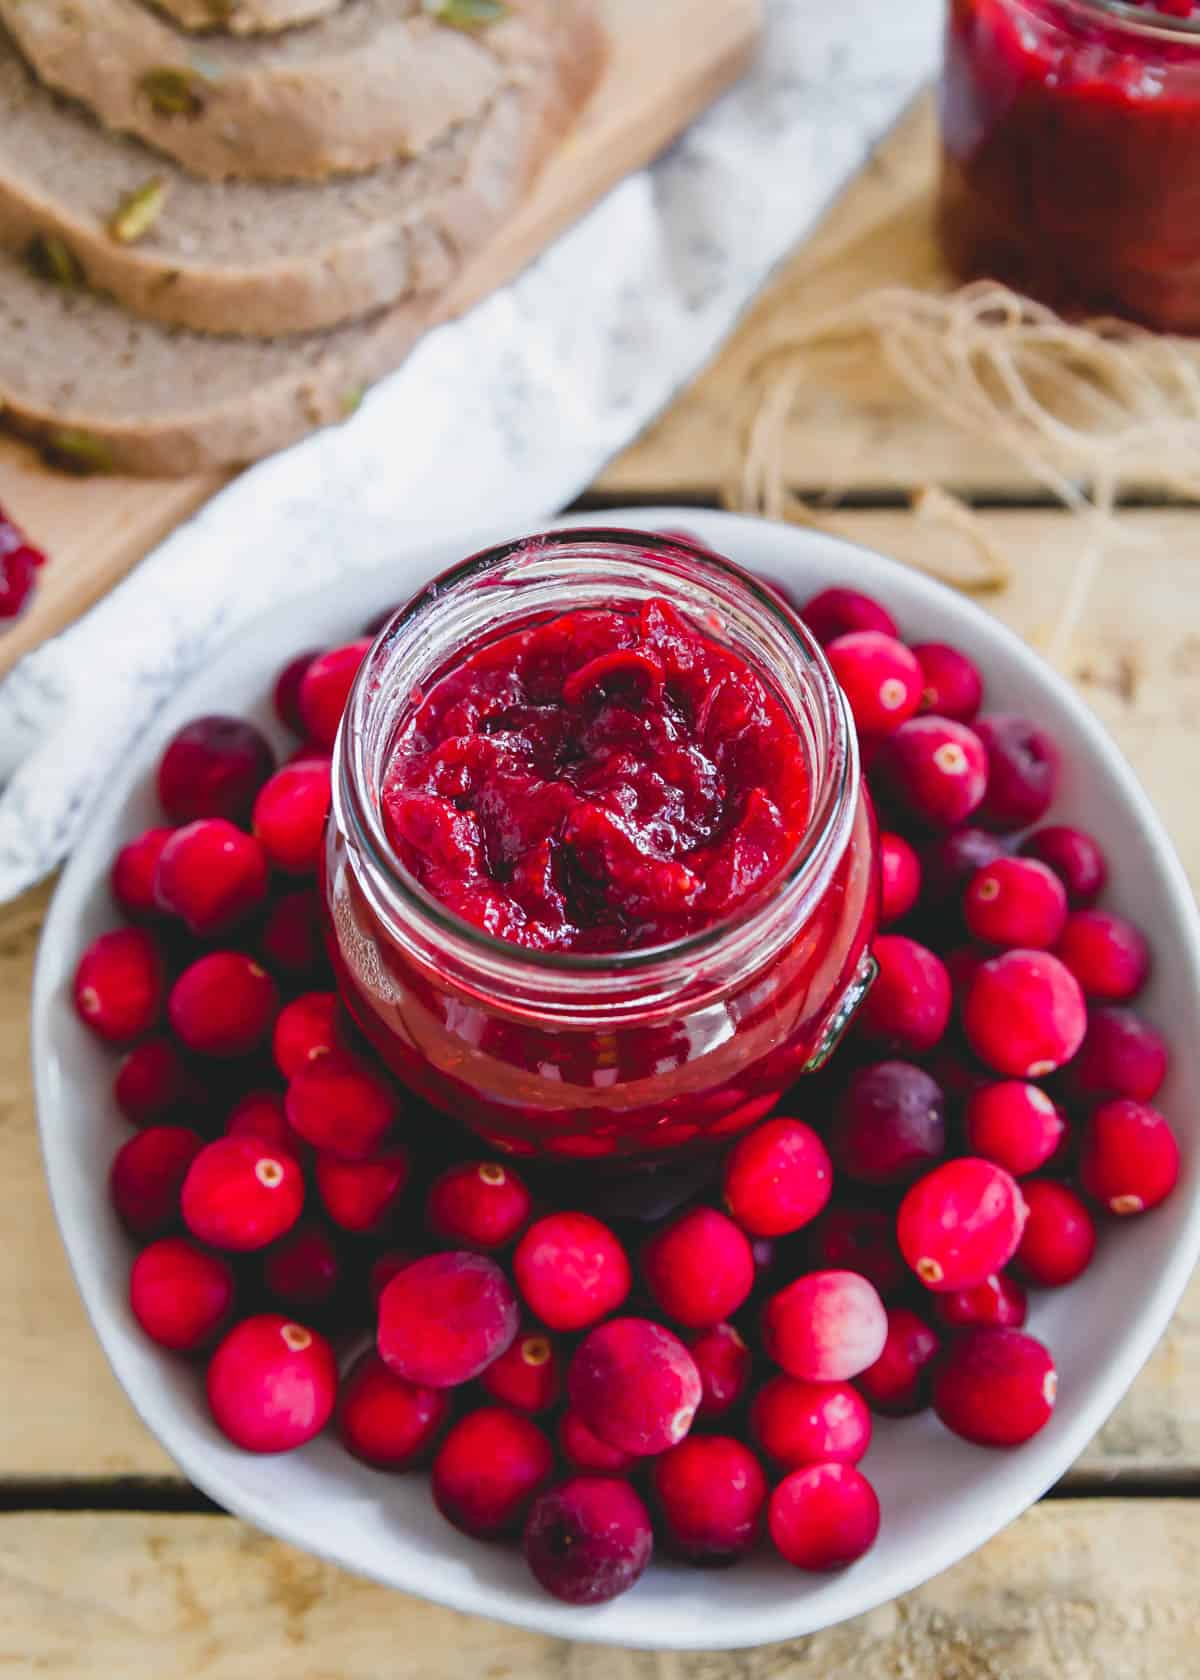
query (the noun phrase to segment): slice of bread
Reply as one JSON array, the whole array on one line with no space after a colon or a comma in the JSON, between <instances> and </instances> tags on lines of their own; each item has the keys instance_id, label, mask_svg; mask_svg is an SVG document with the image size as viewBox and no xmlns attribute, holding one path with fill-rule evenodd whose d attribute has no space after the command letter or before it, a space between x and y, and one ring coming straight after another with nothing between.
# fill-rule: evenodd
<instances>
[{"instance_id":1,"label":"slice of bread","mask_svg":"<svg viewBox=\"0 0 1200 1680\"><path fill-rule=\"evenodd\" d=\"M194 31L226 30L235 34L273 33L310 22L336 9L344 0L150 0L160 11L172 17L185 28Z\"/></svg>"}]
</instances>

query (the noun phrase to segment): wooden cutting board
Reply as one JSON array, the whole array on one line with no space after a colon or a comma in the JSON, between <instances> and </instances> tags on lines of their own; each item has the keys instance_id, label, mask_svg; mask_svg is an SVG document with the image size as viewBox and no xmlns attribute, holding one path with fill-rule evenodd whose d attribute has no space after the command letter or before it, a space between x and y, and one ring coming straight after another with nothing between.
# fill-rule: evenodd
<instances>
[{"instance_id":1,"label":"wooden cutting board","mask_svg":"<svg viewBox=\"0 0 1200 1680\"><path fill-rule=\"evenodd\" d=\"M545 170L528 201L503 234L463 271L447 300L444 315L459 314L510 279L619 180L654 157L747 67L760 35L764 0L600 0L610 35L611 55L604 78L572 136ZM228 475L215 473L169 482L113 477L74 479L46 468L31 449L0 436L0 502L51 557L31 607L19 621L0 632L0 677L26 652L62 630L108 590L161 539L218 489Z\"/></svg>"}]
</instances>

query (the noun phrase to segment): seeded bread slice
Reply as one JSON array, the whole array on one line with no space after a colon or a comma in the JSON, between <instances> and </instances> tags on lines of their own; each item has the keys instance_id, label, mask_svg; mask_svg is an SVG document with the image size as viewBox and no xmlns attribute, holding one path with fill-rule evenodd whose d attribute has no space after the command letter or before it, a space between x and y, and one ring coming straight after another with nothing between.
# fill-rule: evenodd
<instances>
[{"instance_id":1,"label":"seeded bread slice","mask_svg":"<svg viewBox=\"0 0 1200 1680\"><path fill-rule=\"evenodd\" d=\"M227 30L236 34L269 34L307 23L336 9L343 0L152 0L159 10L171 16L184 27L193 31Z\"/></svg>"},{"instance_id":2,"label":"seeded bread slice","mask_svg":"<svg viewBox=\"0 0 1200 1680\"><path fill-rule=\"evenodd\" d=\"M500 21L470 29L452 26L418 0L353 0L321 22L271 41L213 37L199 42L133 0L0 0L0 18L43 83L85 104L109 129L136 136L207 180L322 180L337 174L365 171L400 157L414 157L463 122L480 117L506 87L556 79L577 50L579 6L556 0L510 0Z\"/></svg>"}]
</instances>

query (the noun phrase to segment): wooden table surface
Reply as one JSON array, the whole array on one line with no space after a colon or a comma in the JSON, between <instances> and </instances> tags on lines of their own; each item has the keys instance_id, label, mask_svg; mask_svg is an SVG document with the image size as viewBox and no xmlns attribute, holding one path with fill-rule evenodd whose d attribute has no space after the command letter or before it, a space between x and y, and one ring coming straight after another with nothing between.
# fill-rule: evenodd
<instances>
[{"instance_id":1,"label":"wooden table surface","mask_svg":"<svg viewBox=\"0 0 1200 1680\"><path fill-rule=\"evenodd\" d=\"M626 1654L538 1638L381 1591L211 1512L188 1488L119 1392L83 1316L42 1185L28 1063L28 1006L32 963L48 892L42 887L0 911L0 1227L6 1234L0 1299L0 1674L223 1680L643 1680L842 1680L1172 1680L1200 1672L1200 1283L1127 1398L1060 1487L979 1553L901 1601L812 1639L722 1657ZM902 559L954 563L957 538L908 512L908 491L933 481L975 500L990 536L1013 561L1013 582L987 604L1037 647L1053 646L1080 556L1079 522L1049 506L1002 456L933 422L878 374L813 380L787 437L788 477L798 490L841 489L835 528ZM716 503L737 462L736 403L749 366L791 321L869 284L938 279L928 228L932 131L924 108L911 117L778 279L711 369L598 480L590 506L625 500ZM1195 773L1200 707L1200 512L1141 506L1123 515L1130 541L1111 550L1087 593L1058 661L1124 748L1166 821L1194 882L1200 881L1200 806ZM0 498L37 511L37 474L12 451L0 458Z\"/></svg>"}]
</instances>

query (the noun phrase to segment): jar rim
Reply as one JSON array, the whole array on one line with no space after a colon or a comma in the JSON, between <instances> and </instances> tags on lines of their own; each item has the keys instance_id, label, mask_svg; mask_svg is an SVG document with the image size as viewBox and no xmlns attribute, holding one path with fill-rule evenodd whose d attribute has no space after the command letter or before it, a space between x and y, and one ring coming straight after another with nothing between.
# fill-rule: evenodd
<instances>
[{"instance_id":1,"label":"jar rim","mask_svg":"<svg viewBox=\"0 0 1200 1680\"><path fill-rule=\"evenodd\" d=\"M1181 38L1195 38L1200 45L1200 12L1188 17L1179 17L1160 10L1154 5L1140 5L1131 0L1049 0L1053 8L1091 18L1099 17L1139 39L1179 42Z\"/></svg>"},{"instance_id":2,"label":"jar rim","mask_svg":"<svg viewBox=\"0 0 1200 1680\"><path fill-rule=\"evenodd\" d=\"M676 535L616 527L570 527L519 538L479 551L438 574L391 617L360 667L346 707L335 748L334 815L385 885L438 937L502 974L553 977L570 987L573 978L594 983L599 976L649 976L661 967L738 945L753 950L783 898L796 892L835 842L839 827L845 827L847 843L859 777L858 743L847 702L817 641L781 593L729 558ZM831 763L823 767L812 812L792 855L766 886L734 911L679 939L650 947L594 953L535 950L503 939L462 918L431 894L401 863L387 839L379 812L360 796L368 779L363 761L367 711L372 701L372 666L420 615L451 591L513 561L543 557L585 546L601 546L619 551L636 549L639 557L679 558L745 591L801 655L803 675L813 683L831 728Z\"/></svg>"}]
</instances>

